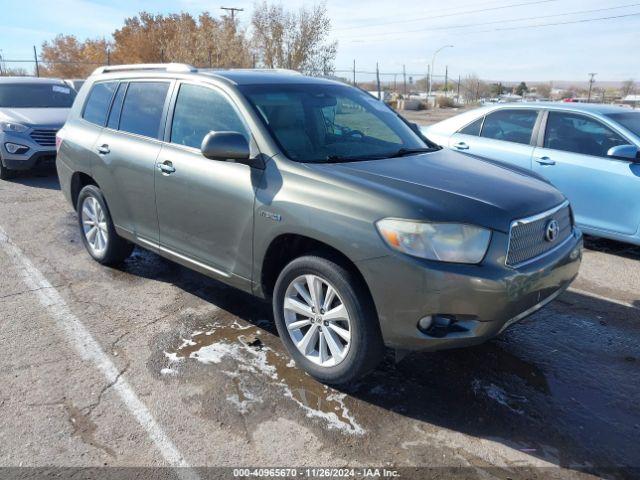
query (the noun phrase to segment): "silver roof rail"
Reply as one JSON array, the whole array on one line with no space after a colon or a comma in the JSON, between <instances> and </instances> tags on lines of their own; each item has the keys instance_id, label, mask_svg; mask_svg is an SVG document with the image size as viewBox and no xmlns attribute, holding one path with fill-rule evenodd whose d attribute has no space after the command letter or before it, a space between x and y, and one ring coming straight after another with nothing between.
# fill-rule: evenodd
<instances>
[{"instance_id":1,"label":"silver roof rail","mask_svg":"<svg viewBox=\"0 0 640 480\"><path fill-rule=\"evenodd\" d=\"M111 72L130 71L151 71L158 70L167 72L182 73L188 73L197 72L197 68L187 64L177 63L157 63L153 64L138 64L118 65L114 65L98 67L91 75L97 75Z\"/></svg>"}]
</instances>

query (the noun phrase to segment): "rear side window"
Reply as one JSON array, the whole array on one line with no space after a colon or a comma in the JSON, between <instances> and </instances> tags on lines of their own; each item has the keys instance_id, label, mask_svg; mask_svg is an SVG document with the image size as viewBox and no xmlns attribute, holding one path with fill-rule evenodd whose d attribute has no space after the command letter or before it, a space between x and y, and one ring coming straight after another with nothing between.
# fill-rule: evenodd
<instances>
[{"instance_id":1,"label":"rear side window","mask_svg":"<svg viewBox=\"0 0 640 480\"><path fill-rule=\"evenodd\" d=\"M210 88L196 85L183 84L180 88L174 111L170 142L196 148L200 148L203 139L211 131L231 131L241 133L248 139L247 130L234 107L224 95Z\"/></svg>"},{"instance_id":2,"label":"rear side window","mask_svg":"<svg viewBox=\"0 0 640 480\"><path fill-rule=\"evenodd\" d=\"M158 138L164 104L169 86L169 82L131 82L128 87L122 109L119 130L131 133L154 138Z\"/></svg>"},{"instance_id":3,"label":"rear side window","mask_svg":"<svg viewBox=\"0 0 640 480\"><path fill-rule=\"evenodd\" d=\"M481 118L473 122L460 130L458 133L467 135L478 136L480 135L480 131L484 117L481 117Z\"/></svg>"},{"instance_id":4,"label":"rear side window","mask_svg":"<svg viewBox=\"0 0 640 480\"><path fill-rule=\"evenodd\" d=\"M609 149L615 146L628 143L625 139L597 120L577 114L557 112L549 112L545 135L544 144L546 148L565 151L587 155L606 157Z\"/></svg>"},{"instance_id":5,"label":"rear side window","mask_svg":"<svg viewBox=\"0 0 640 480\"><path fill-rule=\"evenodd\" d=\"M487 138L525 144L530 144L532 134L538 115L538 111L532 110L517 110L500 110L492 113L486 116L482 129L481 136Z\"/></svg>"},{"instance_id":6,"label":"rear side window","mask_svg":"<svg viewBox=\"0 0 640 480\"><path fill-rule=\"evenodd\" d=\"M88 121L97 125L104 126L106 121L113 94L117 86L117 82L104 82L102 83L98 83L93 86L85 104L83 115L83 118Z\"/></svg>"}]
</instances>

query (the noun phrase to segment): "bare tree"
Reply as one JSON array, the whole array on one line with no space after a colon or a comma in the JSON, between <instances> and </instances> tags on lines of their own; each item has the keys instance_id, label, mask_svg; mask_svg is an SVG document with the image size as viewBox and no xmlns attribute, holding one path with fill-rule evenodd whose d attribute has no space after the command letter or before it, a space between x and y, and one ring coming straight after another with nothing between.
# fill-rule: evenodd
<instances>
[{"instance_id":1,"label":"bare tree","mask_svg":"<svg viewBox=\"0 0 640 480\"><path fill-rule=\"evenodd\" d=\"M331 24L324 4L314 6L310 8L302 7L297 12L287 11L280 5L270 5L264 2L255 6L252 19L253 35L253 46L262 64L268 68L286 68L300 70L309 74L330 74L334 69L334 62L337 50L337 42L329 40Z\"/></svg>"},{"instance_id":2,"label":"bare tree","mask_svg":"<svg viewBox=\"0 0 640 480\"><path fill-rule=\"evenodd\" d=\"M545 98L547 99L551 97L552 88L552 84L550 83L542 83L544 84L540 84L535 87L536 91L536 92L541 98Z\"/></svg>"},{"instance_id":3,"label":"bare tree","mask_svg":"<svg viewBox=\"0 0 640 480\"><path fill-rule=\"evenodd\" d=\"M490 86L479 78L476 74L470 74L461 80L460 91L462 96L467 103L476 102L483 98L490 96L491 92Z\"/></svg>"},{"instance_id":4,"label":"bare tree","mask_svg":"<svg viewBox=\"0 0 640 480\"><path fill-rule=\"evenodd\" d=\"M622 97L625 97L634 93L636 89L636 84L634 79L628 79L622 83L621 92Z\"/></svg>"}]
</instances>

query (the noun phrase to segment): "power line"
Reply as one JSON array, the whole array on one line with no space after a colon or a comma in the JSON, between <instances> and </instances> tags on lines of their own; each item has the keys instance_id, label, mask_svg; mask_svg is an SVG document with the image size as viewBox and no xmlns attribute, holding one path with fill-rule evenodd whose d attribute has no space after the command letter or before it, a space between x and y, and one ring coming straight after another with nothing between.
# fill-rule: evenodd
<instances>
[{"instance_id":1,"label":"power line","mask_svg":"<svg viewBox=\"0 0 640 480\"><path fill-rule=\"evenodd\" d=\"M424 28L420 29L388 32L384 32L376 34L369 34L359 35L358 38L373 36L377 37L382 36L395 35L409 33L418 33L445 30L457 29L475 27L489 25L509 23L534 20L538 20L547 18L562 17L572 15L577 15L600 12L633 7L640 6L640 3L633 3L624 5L587 10L577 11L529 17L524 17L487 22L435 27ZM516 28L524 28L525 26Z\"/></svg>"},{"instance_id":2,"label":"power line","mask_svg":"<svg viewBox=\"0 0 640 480\"><path fill-rule=\"evenodd\" d=\"M496 31L502 31L518 29L533 28L552 26L573 24L586 23L594 21L609 20L631 17L640 15L640 12L633 13L614 16L601 17L589 19L576 20L563 22L549 23L543 24L529 25L514 27L499 28L480 31L472 32L470 33L480 33Z\"/></svg>"},{"instance_id":3,"label":"power line","mask_svg":"<svg viewBox=\"0 0 640 480\"><path fill-rule=\"evenodd\" d=\"M460 12L438 15L434 15L426 17L421 17L405 20L400 20L376 23L364 25L335 29L335 31L355 30L365 28L395 24L408 23L441 18L477 13L481 13L509 8L514 8L524 6L535 5L544 3L548 3L560 1L561 0L537 0L535 1L531 1L508 5L487 8L470 10Z\"/></svg>"}]
</instances>

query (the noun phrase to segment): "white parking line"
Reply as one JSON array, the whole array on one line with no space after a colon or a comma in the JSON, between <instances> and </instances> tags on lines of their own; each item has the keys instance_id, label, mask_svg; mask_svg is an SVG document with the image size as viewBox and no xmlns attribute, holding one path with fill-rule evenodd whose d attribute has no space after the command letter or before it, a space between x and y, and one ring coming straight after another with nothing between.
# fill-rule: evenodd
<instances>
[{"instance_id":1,"label":"white parking line","mask_svg":"<svg viewBox=\"0 0 640 480\"><path fill-rule=\"evenodd\" d=\"M60 294L49 282L16 245L11 242L4 230L0 226L0 245L7 254L18 270L26 284L38 298L40 302L48 311L84 360L92 362L103 374L106 380L118 394L123 402L154 443L169 466L177 468L177 473L181 479L198 480L198 475L190 469L184 457L154 418L151 412L139 398L118 369L105 353L81 321L72 313Z\"/></svg>"},{"instance_id":2,"label":"white parking line","mask_svg":"<svg viewBox=\"0 0 640 480\"><path fill-rule=\"evenodd\" d=\"M572 287L567 290L570 292L586 296L616 304L622 306L629 308L640 310L640 307L628 302L623 301L614 299L604 296L588 291Z\"/></svg>"}]
</instances>

